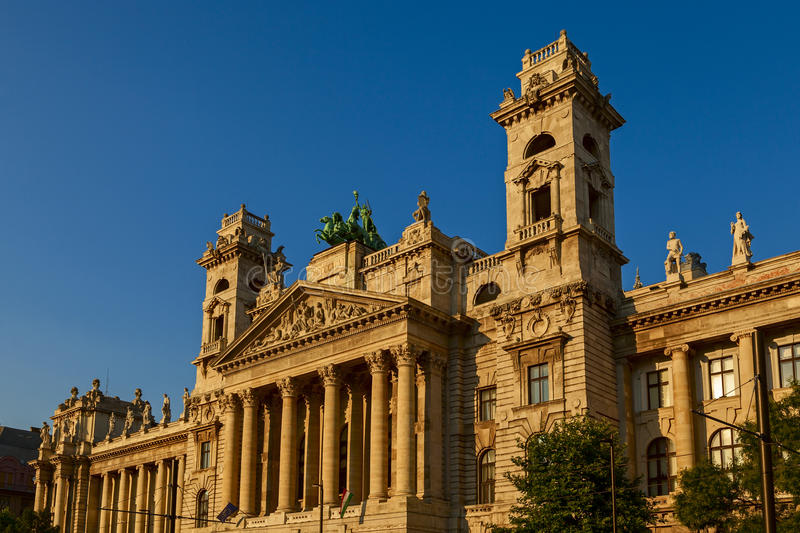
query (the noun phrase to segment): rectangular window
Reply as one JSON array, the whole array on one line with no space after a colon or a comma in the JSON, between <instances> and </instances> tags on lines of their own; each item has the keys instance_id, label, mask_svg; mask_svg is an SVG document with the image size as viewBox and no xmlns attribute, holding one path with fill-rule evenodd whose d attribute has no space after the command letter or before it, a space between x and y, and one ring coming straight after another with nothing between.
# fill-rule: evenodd
<instances>
[{"instance_id":1,"label":"rectangular window","mask_svg":"<svg viewBox=\"0 0 800 533\"><path fill-rule=\"evenodd\" d=\"M200 445L200 469L205 469L211 467L210 460L210 451L211 445L210 441L203 441Z\"/></svg>"},{"instance_id":2,"label":"rectangular window","mask_svg":"<svg viewBox=\"0 0 800 533\"><path fill-rule=\"evenodd\" d=\"M548 184L532 192L531 197L532 218L532 222L535 222L551 217L551 205L550 186Z\"/></svg>"},{"instance_id":3,"label":"rectangular window","mask_svg":"<svg viewBox=\"0 0 800 533\"><path fill-rule=\"evenodd\" d=\"M780 378L781 387L790 387L793 380L800 380L800 343L783 346L778 347Z\"/></svg>"},{"instance_id":4,"label":"rectangular window","mask_svg":"<svg viewBox=\"0 0 800 533\"><path fill-rule=\"evenodd\" d=\"M529 404L536 404L549 401L548 372L548 365L545 363L528 367L528 388Z\"/></svg>"},{"instance_id":5,"label":"rectangular window","mask_svg":"<svg viewBox=\"0 0 800 533\"><path fill-rule=\"evenodd\" d=\"M733 356L728 356L709 361L711 388L711 395L713 399L725 396L729 396L733 395L735 388L735 384L733 364Z\"/></svg>"},{"instance_id":6,"label":"rectangular window","mask_svg":"<svg viewBox=\"0 0 800 533\"><path fill-rule=\"evenodd\" d=\"M479 390L479 421L485 421L494 420L495 416L496 400L496 387L493 387Z\"/></svg>"},{"instance_id":7,"label":"rectangular window","mask_svg":"<svg viewBox=\"0 0 800 533\"><path fill-rule=\"evenodd\" d=\"M655 409L668 406L668 384L669 386L667 370L663 369L647 373L648 409Z\"/></svg>"}]
</instances>

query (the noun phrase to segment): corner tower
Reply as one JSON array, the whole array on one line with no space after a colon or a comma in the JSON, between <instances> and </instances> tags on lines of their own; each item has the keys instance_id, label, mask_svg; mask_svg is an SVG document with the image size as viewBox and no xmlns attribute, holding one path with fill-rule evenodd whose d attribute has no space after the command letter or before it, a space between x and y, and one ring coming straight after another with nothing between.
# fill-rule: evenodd
<instances>
[{"instance_id":1,"label":"corner tower","mask_svg":"<svg viewBox=\"0 0 800 533\"><path fill-rule=\"evenodd\" d=\"M200 354L194 362L198 369L198 386L204 381L209 362L250 325L252 319L246 312L254 307L260 290L265 284L265 258L271 255L272 234L268 215L262 218L248 211L242 203L240 209L231 215L224 214L217 235L216 243L206 242L207 249L197 263L207 270L206 289L203 305L203 322Z\"/></svg>"},{"instance_id":2,"label":"corner tower","mask_svg":"<svg viewBox=\"0 0 800 533\"><path fill-rule=\"evenodd\" d=\"M504 100L491 116L507 133L508 160L505 175L507 218L506 250L519 252L521 258L532 244L546 242L549 259L559 265L558 277L594 281L615 292L620 288L619 267L626 262L615 243L614 206L614 177L610 169L609 133L625 122L610 103L610 94L601 94L587 54L580 51L567 37L566 31L562 30L558 40L534 52L527 49L522 59L522 69L517 75L520 81L520 96L511 89L504 90ZM574 235L583 236L583 247L569 237Z\"/></svg>"}]
</instances>

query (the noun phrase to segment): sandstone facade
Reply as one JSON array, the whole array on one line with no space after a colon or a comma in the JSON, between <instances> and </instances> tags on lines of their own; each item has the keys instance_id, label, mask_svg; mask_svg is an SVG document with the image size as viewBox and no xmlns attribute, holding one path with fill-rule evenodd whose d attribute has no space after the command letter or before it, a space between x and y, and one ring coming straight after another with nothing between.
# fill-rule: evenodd
<instances>
[{"instance_id":1,"label":"sandstone facade","mask_svg":"<svg viewBox=\"0 0 800 533\"><path fill-rule=\"evenodd\" d=\"M207 273L202 342L196 361L196 381L178 417L165 410L159 422L138 396L131 403L102 395L97 384L83 396L76 391L52 416L54 431L32 463L37 469L36 508L50 508L64 531L122 533L226 530L238 527L255 531L318 532L321 511L326 531L484 531L488 523L503 523L517 495L505 477L519 442L569 416L585 412L618 425L629 447L634 468L668 520L675 473L706 455L723 462L736 451L734 434L690 412L697 407L732 423L754 416L751 391L755 356L766 357L769 384L777 396L800 371L800 251L754 263L740 244L730 269L707 275L697 253L672 258L664 283L622 291L620 267L627 262L614 237L614 176L610 169L609 134L625 122L598 88L589 59L562 32L557 41L523 56L519 95L509 88L492 117L507 133L508 161L505 174L507 228L505 249L490 256L462 238L443 234L434 224L436 199L421 195L412 222L397 243L376 251L352 240L319 252L307 266L307 279L284 288L282 249L273 251L271 223L244 208L223 218L218 235L198 261ZM241 510L225 525L213 520L229 502ZM352 505L339 517L339 494L346 489L353 493ZM733 237L743 239L748 232L739 221Z\"/></svg>"}]
</instances>

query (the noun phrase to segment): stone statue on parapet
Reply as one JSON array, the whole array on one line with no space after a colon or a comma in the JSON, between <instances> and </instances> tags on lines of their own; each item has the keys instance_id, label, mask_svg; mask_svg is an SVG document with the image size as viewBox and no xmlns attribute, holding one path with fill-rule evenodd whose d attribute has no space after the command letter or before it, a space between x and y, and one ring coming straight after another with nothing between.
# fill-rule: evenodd
<instances>
[{"instance_id":1,"label":"stone statue on parapet","mask_svg":"<svg viewBox=\"0 0 800 533\"><path fill-rule=\"evenodd\" d=\"M733 242L732 265L743 264L749 264L752 256L752 252L750 246L754 237L750 231L749 226L744 219L741 212L736 212L736 220L730 223L730 231L733 236Z\"/></svg>"},{"instance_id":2,"label":"stone statue on parapet","mask_svg":"<svg viewBox=\"0 0 800 533\"><path fill-rule=\"evenodd\" d=\"M100 380L96 378L92 382L92 386L91 390L87 392L87 396L90 401L95 404L102 398L103 394L100 390Z\"/></svg>"},{"instance_id":3,"label":"stone statue on parapet","mask_svg":"<svg viewBox=\"0 0 800 533\"><path fill-rule=\"evenodd\" d=\"M675 273L680 274L680 267L683 250L683 246L680 240L676 236L676 232L673 231L669 233L669 240L667 241L666 248L668 251L668 255L664 263L666 274L668 275ZM676 265L674 271L672 269L672 264Z\"/></svg>"},{"instance_id":4,"label":"stone statue on parapet","mask_svg":"<svg viewBox=\"0 0 800 533\"><path fill-rule=\"evenodd\" d=\"M171 418L170 399L166 393L164 393L163 397L162 410L161 408L162 415L162 419L160 423L164 425L168 424Z\"/></svg>"},{"instance_id":5,"label":"stone statue on parapet","mask_svg":"<svg viewBox=\"0 0 800 533\"><path fill-rule=\"evenodd\" d=\"M110 440L116 428L117 421L117 417L115 413L113 411L109 419L109 426L108 431L106 437L107 440Z\"/></svg>"},{"instance_id":6,"label":"stone statue on parapet","mask_svg":"<svg viewBox=\"0 0 800 533\"><path fill-rule=\"evenodd\" d=\"M51 444L50 426L44 421L40 430L40 435L41 443L40 448L46 448L44 449L50 448Z\"/></svg>"},{"instance_id":7,"label":"stone statue on parapet","mask_svg":"<svg viewBox=\"0 0 800 533\"><path fill-rule=\"evenodd\" d=\"M323 241L332 246L350 241L358 241L376 251L386 247L386 243L382 239L372 218L372 211L368 203L361 205L358 201L359 196L357 191L352 191L355 198L355 204L352 208L349 217L345 220L339 212L334 212L330 217L326 216L319 220L325 227L315 230L315 237L318 243ZM359 218L363 223L359 226Z\"/></svg>"},{"instance_id":8,"label":"stone statue on parapet","mask_svg":"<svg viewBox=\"0 0 800 533\"><path fill-rule=\"evenodd\" d=\"M152 409L151 405L149 401L144 401L144 404L142 412L142 429L146 429L152 426L153 424Z\"/></svg>"},{"instance_id":9,"label":"stone statue on parapet","mask_svg":"<svg viewBox=\"0 0 800 533\"><path fill-rule=\"evenodd\" d=\"M423 190L418 197L417 203L418 207L413 214L413 218L418 222L429 222L431 219L431 215L430 211L428 207L430 200L425 190Z\"/></svg>"},{"instance_id":10,"label":"stone statue on parapet","mask_svg":"<svg viewBox=\"0 0 800 533\"><path fill-rule=\"evenodd\" d=\"M183 404L183 410L178 418L185 421L188 420L189 405L191 400L189 391L187 387L184 387L184 391L182 396Z\"/></svg>"},{"instance_id":11,"label":"stone statue on parapet","mask_svg":"<svg viewBox=\"0 0 800 533\"><path fill-rule=\"evenodd\" d=\"M141 398L142 394L142 390L140 388L136 388L134 392L134 399L132 402L134 408L141 411L144 406L144 402Z\"/></svg>"},{"instance_id":12,"label":"stone statue on parapet","mask_svg":"<svg viewBox=\"0 0 800 533\"><path fill-rule=\"evenodd\" d=\"M125 422L124 422L122 434L126 437L132 429L135 420L134 415L133 408L130 406L128 406L126 414Z\"/></svg>"}]
</instances>

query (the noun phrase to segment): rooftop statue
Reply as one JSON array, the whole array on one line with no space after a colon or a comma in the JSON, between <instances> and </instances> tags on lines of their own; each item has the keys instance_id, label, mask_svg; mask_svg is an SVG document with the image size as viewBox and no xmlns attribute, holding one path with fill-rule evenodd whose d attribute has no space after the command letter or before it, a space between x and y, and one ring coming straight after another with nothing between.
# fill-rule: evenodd
<instances>
[{"instance_id":1,"label":"rooftop statue","mask_svg":"<svg viewBox=\"0 0 800 533\"><path fill-rule=\"evenodd\" d=\"M349 241L358 241L376 251L386 247L386 243L382 239L372 218L372 211L368 203L359 204L358 200L359 196L357 191L352 191L355 198L355 204L351 209L349 217L345 220L339 212L334 212L330 217L326 216L319 220L324 224L324 228L315 230L317 243L323 241L332 246ZM363 223L359 226L359 219Z\"/></svg>"},{"instance_id":2,"label":"rooftop statue","mask_svg":"<svg viewBox=\"0 0 800 533\"><path fill-rule=\"evenodd\" d=\"M732 263L733 265L745 263L750 263L752 255L751 247L751 242L754 238L741 212L737 212L735 221L730 223L730 232L733 236L733 246Z\"/></svg>"}]
</instances>

